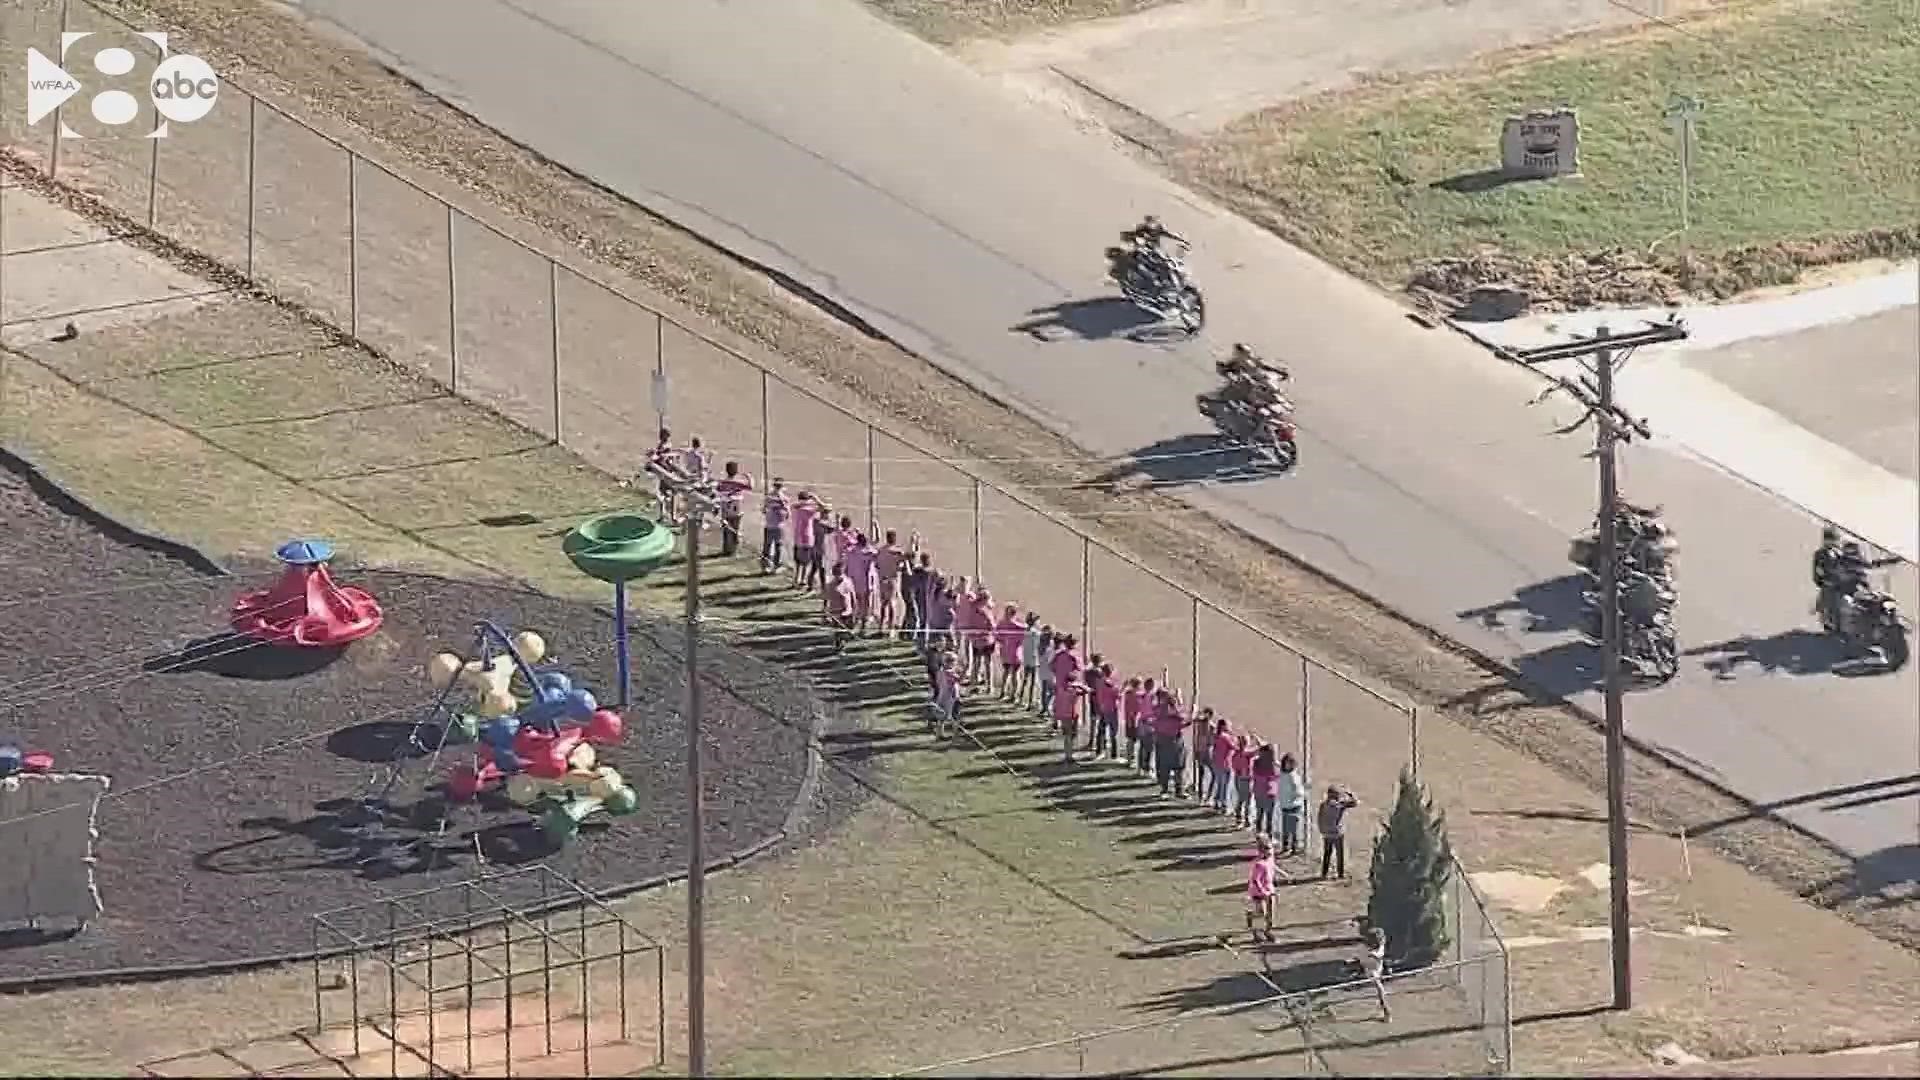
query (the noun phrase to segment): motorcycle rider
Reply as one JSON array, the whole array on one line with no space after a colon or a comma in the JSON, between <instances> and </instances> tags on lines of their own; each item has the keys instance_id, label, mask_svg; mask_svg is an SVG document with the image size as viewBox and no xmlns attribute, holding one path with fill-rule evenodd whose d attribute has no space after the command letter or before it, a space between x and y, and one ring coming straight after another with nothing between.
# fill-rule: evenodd
<instances>
[{"instance_id":1,"label":"motorcycle rider","mask_svg":"<svg viewBox=\"0 0 1920 1080\"><path fill-rule=\"evenodd\" d=\"M1162 291L1172 287L1174 275L1174 259L1163 247L1163 242L1169 239L1186 246L1185 238L1170 230L1154 215L1146 215L1138 225L1121 233L1122 253L1128 272L1143 272L1151 287L1151 291Z\"/></svg>"},{"instance_id":2,"label":"motorcycle rider","mask_svg":"<svg viewBox=\"0 0 1920 1080\"><path fill-rule=\"evenodd\" d=\"M1820 545L1813 554L1811 562L1811 579L1817 590L1817 609L1823 625L1838 628L1840 624L1839 598L1844 595L1837 587L1843 573L1843 546L1839 530L1831 524L1822 528Z\"/></svg>"}]
</instances>

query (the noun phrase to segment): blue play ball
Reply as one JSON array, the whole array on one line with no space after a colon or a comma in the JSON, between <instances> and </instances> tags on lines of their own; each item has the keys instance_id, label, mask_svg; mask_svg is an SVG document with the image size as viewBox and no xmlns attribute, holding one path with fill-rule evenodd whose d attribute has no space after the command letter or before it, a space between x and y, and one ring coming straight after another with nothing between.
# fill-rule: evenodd
<instances>
[{"instance_id":1,"label":"blue play ball","mask_svg":"<svg viewBox=\"0 0 1920 1080\"><path fill-rule=\"evenodd\" d=\"M555 671L550 671L537 674L537 695L543 699L561 698L572 691L572 681L566 674Z\"/></svg>"}]
</instances>

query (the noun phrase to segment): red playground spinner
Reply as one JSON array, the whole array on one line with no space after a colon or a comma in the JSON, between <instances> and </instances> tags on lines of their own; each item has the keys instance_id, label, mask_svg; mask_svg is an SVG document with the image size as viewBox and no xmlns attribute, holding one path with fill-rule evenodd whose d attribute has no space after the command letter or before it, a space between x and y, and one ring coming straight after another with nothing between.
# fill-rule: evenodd
<instances>
[{"instance_id":1,"label":"red playground spinner","mask_svg":"<svg viewBox=\"0 0 1920 1080\"><path fill-rule=\"evenodd\" d=\"M239 633L277 645L310 648L340 647L369 636L381 627L384 615L377 601L362 588L335 583L326 565L334 553L331 545L319 540L293 540L277 548L276 555L287 567L273 588L245 593L232 606L229 624Z\"/></svg>"}]
</instances>

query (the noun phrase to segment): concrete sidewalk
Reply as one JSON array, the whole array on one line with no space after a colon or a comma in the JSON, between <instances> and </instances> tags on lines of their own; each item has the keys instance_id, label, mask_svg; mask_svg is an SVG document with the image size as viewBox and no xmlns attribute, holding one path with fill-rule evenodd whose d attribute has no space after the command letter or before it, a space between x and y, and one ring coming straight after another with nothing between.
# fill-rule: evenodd
<instances>
[{"instance_id":1,"label":"concrete sidewalk","mask_svg":"<svg viewBox=\"0 0 1920 1080\"><path fill-rule=\"evenodd\" d=\"M305 0L301 7L351 29L406 73L512 137L838 302L939 365L1104 455L1153 454L1190 444L1203 425L1186 403L1211 380L1209 350L1245 339L1294 365L1305 458L1297 475L1229 489L1195 485L1190 501L1253 530L1421 621L1517 667L1547 689L1593 703L1592 653L1566 630L1579 590L1565 563L1565 541L1591 518L1593 477L1584 441L1547 435L1571 417L1564 405L1527 406L1540 384L1454 335L1416 328L1395 303L1185 192L1053 113L1016 106L957 61L906 37L846 0L629 6L577 0L515 5L494 0ZM1915 675L1846 681L1825 674L1808 626L1805 557L1818 532L1814 518L1670 446L1631 448L1624 469L1630 497L1664 504L1683 541L1681 628L1687 645L1704 651L1672 686L1634 697L1633 734L1866 859L1920 864L1912 800L1821 800L1819 793L1911 773L1920 759ZM1119 228L1151 210L1198 242L1194 267L1214 315L1205 343L1155 349L1124 340L1100 277L1099 252ZM1046 343L1008 330L1038 310L1054 316L1067 338ZM1166 458L1141 467L1174 484L1199 480ZM1895 592L1912 606L1914 580L1902 571Z\"/></svg>"}]
</instances>

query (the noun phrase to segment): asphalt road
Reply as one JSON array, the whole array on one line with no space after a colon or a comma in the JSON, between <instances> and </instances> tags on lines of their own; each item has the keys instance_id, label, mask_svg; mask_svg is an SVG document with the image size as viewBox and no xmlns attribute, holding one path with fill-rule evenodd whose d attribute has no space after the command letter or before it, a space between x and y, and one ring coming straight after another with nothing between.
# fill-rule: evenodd
<instances>
[{"instance_id":1,"label":"asphalt road","mask_svg":"<svg viewBox=\"0 0 1920 1080\"><path fill-rule=\"evenodd\" d=\"M1294 366L1305 459L1296 474L1249 484L1187 488L1190 501L1244 525L1422 622L1514 664L1548 687L1594 702L1587 650L1562 631L1528 629L1532 616L1559 624L1577 601L1564 550L1593 513L1594 472L1583 441L1548 434L1571 417L1564 406L1528 407L1539 383L1451 333L1418 328L1397 304L1191 195L1059 116L1014 104L955 61L875 20L850 0L680 0L668 5L586 0L303 0L300 6L350 32L408 75L514 139L749 257L830 295L922 355L1104 455L1187 447L1204 424L1187 403L1210 383L1212 351L1245 339ZM1804 513L1672 447L1634 446L1622 465L1629 497L1664 504L1682 540L1680 629L1692 655L1678 681L1629 702L1632 733L1870 861L1882 880L1920 870L1920 825L1910 780L1920 769L1915 675L1845 680L1820 671L1810 625L1806 560L1819 525ZM1122 320L1102 282L1101 249L1144 212L1155 212L1197 242L1192 266L1209 299L1211 324L1202 342L1176 347L1143 346L1117 336ZM1043 309L1056 309L1059 338L1047 341L1011 328ZM1750 661L1717 676L1723 643ZM1902 570L1895 592L1913 610L1913 578ZM1159 476L1181 478L1179 460L1154 464Z\"/></svg>"}]
</instances>

